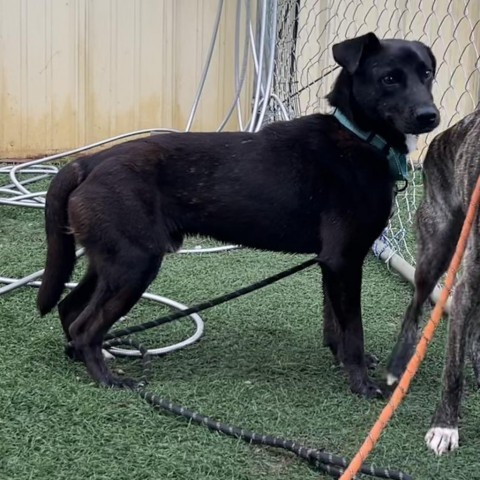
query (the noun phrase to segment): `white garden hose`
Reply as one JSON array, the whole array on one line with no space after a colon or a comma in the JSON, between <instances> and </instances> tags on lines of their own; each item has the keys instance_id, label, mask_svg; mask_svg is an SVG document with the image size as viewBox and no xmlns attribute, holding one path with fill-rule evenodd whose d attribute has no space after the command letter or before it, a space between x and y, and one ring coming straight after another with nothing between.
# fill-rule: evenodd
<instances>
[{"instance_id":1,"label":"white garden hose","mask_svg":"<svg viewBox=\"0 0 480 480\"><path fill-rule=\"evenodd\" d=\"M259 22L261 26L259 33L255 36L255 29L252 23L251 0L237 0L236 36L234 61L235 75L235 95L227 112L217 131L222 131L236 109L241 131L256 132L262 127L269 103L274 102L278 105L283 118L288 121L289 116L285 107L280 98L272 93L275 58L275 43L277 0L263 0ZM58 172L58 167L48 163L131 137L149 134L167 134L178 130L163 128L152 128L125 133L81 147L28 162L0 167L0 178L4 175L8 178L4 186L0 181L0 205L44 209L46 191L36 191L30 190L38 183L52 177ZM217 39L224 1L219 0L212 36L203 71L185 130L189 131L192 127L208 73ZM245 85L246 70L249 56L255 71L253 106L248 123L244 126L240 107L240 96ZM151 355L158 355L174 351L196 342L203 335L204 324L199 314L191 314L190 318L196 326L196 332L189 338L176 344L149 350ZM0 277L0 284L5 284L0 290L0 296L23 286L39 286L43 270L18 279L7 277ZM182 249L177 253L189 254L214 253L240 248L234 245L221 245L212 247L198 247ZM167 305L178 310L183 310L188 307L173 300L146 292L142 298ZM140 356L140 351L117 348L112 348L112 352L119 355ZM242 60L240 68L240 40L242 32L245 38ZM245 9L245 24L241 28L240 19L243 9ZM73 288L75 283L68 283L66 288Z\"/></svg>"}]
</instances>

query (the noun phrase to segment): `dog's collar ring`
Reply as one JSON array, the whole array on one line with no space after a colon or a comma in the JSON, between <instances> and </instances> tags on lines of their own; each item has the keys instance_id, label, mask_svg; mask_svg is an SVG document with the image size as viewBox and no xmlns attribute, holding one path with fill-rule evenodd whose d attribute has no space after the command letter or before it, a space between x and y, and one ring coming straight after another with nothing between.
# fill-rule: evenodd
<instances>
[{"instance_id":1,"label":"dog's collar ring","mask_svg":"<svg viewBox=\"0 0 480 480\"><path fill-rule=\"evenodd\" d=\"M407 179L403 179L404 184L400 187L399 188L398 183L395 184L394 191L395 195L404 191L408 188L409 182Z\"/></svg>"}]
</instances>

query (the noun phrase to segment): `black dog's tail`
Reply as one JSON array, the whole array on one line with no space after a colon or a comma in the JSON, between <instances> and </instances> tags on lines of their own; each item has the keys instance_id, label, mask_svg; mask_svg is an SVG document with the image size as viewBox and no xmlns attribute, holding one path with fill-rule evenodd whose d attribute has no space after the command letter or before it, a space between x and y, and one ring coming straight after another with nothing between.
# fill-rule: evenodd
<instances>
[{"instance_id":1,"label":"black dog's tail","mask_svg":"<svg viewBox=\"0 0 480 480\"><path fill-rule=\"evenodd\" d=\"M37 307L42 316L51 311L57 304L64 289L64 285L70 278L76 261L74 236L69 231L68 212L67 208L69 196L82 181L84 176L78 162L74 162L62 168L54 178L47 192L45 214L45 226L47 241L47 254L46 265L37 299Z\"/></svg>"}]
</instances>

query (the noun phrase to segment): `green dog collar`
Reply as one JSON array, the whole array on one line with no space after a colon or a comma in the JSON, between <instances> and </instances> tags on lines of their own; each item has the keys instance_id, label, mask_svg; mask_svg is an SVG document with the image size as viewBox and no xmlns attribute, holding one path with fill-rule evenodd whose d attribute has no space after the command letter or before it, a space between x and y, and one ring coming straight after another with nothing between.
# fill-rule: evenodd
<instances>
[{"instance_id":1,"label":"green dog collar","mask_svg":"<svg viewBox=\"0 0 480 480\"><path fill-rule=\"evenodd\" d=\"M342 125L363 140L366 141L379 150L384 151L388 148L387 158L391 175L395 181L403 180L407 181L408 179L407 156L392 147L381 137L379 135L364 131L355 126L339 109L335 109L333 115Z\"/></svg>"}]
</instances>

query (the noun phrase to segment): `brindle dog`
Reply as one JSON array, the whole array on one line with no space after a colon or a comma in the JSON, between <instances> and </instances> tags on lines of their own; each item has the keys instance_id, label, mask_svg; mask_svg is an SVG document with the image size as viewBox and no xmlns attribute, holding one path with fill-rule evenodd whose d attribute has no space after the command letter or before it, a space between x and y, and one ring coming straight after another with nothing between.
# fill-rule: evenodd
<instances>
[{"instance_id":1,"label":"brindle dog","mask_svg":"<svg viewBox=\"0 0 480 480\"><path fill-rule=\"evenodd\" d=\"M375 397L382 392L368 376L364 348L360 301L363 261L373 242L386 226L391 209L395 182L388 161L392 152L407 153L406 135L429 132L439 124L439 114L433 102L431 90L436 61L429 48L422 43L402 40L380 40L372 33L333 46L334 59L343 67L327 99L357 128L372 134L368 138L382 138L385 146L381 149L346 128L335 116L318 114L268 125L258 132L184 133L152 136L127 142L70 163L59 172L48 191L46 206L46 228L48 247L46 269L38 297L38 308L43 315L55 306L74 267L75 240L85 247L89 268L81 282L58 306L64 332L71 346L70 353L83 360L91 376L101 384L113 386L134 386L133 380L113 376L106 365L101 350L102 340L112 325L130 310L156 276L165 254L179 249L185 236L197 234L257 249L317 255L323 276L324 302L324 340L348 374L351 390L365 397Z\"/></svg>"},{"instance_id":2,"label":"brindle dog","mask_svg":"<svg viewBox=\"0 0 480 480\"><path fill-rule=\"evenodd\" d=\"M479 146L480 130L480 108L437 136L430 145L424 164L424 179L425 193L416 215L417 253L417 266L415 276L415 293L406 312L400 335L389 364L389 383L396 381L403 372L415 349L419 319L423 305L451 261L460 233L473 190L480 172ZM469 350L477 382L480 387L480 221L478 215L475 219L462 265L463 273L453 293L443 383L440 400L432 421L432 427L426 435L427 445L439 455L457 448L459 443L458 424L463 385L463 370L466 350Z\"/></svg>"}]
</instances>

